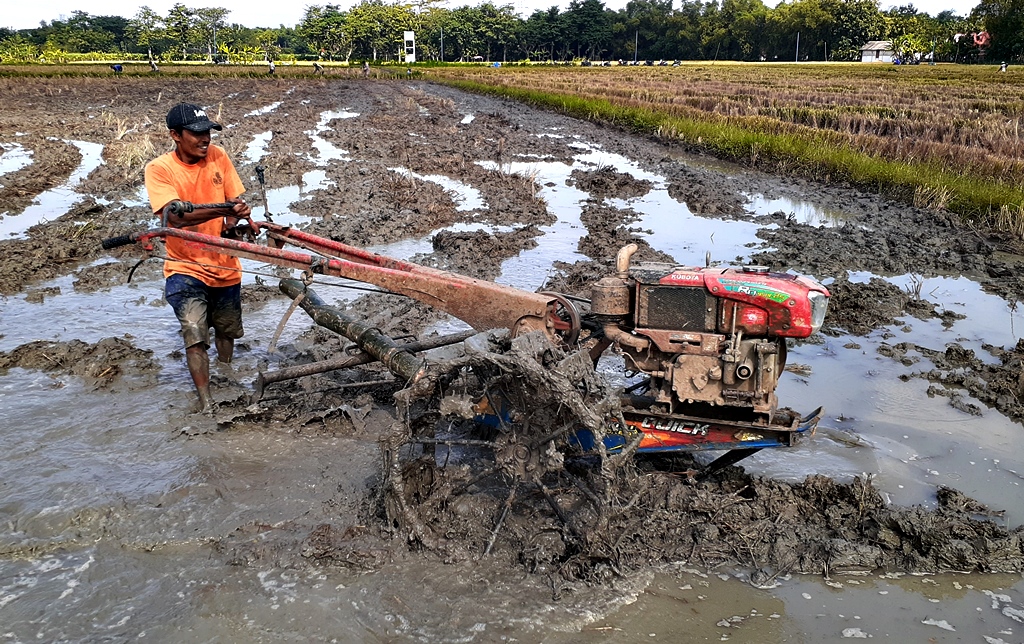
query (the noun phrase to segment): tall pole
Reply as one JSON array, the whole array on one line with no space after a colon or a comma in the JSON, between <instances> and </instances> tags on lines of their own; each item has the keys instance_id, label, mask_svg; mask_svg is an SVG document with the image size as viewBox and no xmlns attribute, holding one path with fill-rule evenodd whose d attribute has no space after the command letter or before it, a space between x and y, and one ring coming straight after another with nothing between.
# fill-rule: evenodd
<instances>
[{"instance_id":1,"label":"tall pole","mask_svg":"<svg viewBox=\"0 0 1024 644\"><path fill-rule=\"evenodd\" d=\"M800 32L797 33L796 44L796 53L795 62L799 62L799 50Z\"/></svg>"},{"instance_id":2,"label":"tall pole","mask_svg":"<svg viewBox=\"0 0 1024 644\"><path fill-rule=\"evenodd\" d=\"M636 30L635 35L634 61L634 65L635 64L637 63L638 49L638 30Z\"/></svg>"},{"instance_id":3,"label":"tall pole","mask_svg":"<svg viewBox=\"0 0 1024 644\"><path fill-rule=\"evenodd\" d=\"M444 58L443 35L443 27L441 27L440 32L440 37L441 35L440 42L440 52L441 62L444 62Z\"/></svg>"}]
</instances>

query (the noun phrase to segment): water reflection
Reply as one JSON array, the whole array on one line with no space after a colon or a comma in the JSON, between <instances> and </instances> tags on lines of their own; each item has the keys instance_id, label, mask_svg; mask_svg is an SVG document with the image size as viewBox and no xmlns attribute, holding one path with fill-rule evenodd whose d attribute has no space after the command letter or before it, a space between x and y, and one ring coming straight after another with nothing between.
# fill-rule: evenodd
<instances>
[{"instance_id":1,"label":"water reflection","mask_svg":"<svg viewBox=\"0 0 1024 644\"><path fill-rule=\"evenodd\" d=\"M812 202L784 197L768 198L761 194L745 195L748 199L746 206L747 212L759 216L764 216L781 212L799 223L817 227L834 227L844 225L848 217L845 213L839 210L820 206Z\"/></svg>"}]
</instances>

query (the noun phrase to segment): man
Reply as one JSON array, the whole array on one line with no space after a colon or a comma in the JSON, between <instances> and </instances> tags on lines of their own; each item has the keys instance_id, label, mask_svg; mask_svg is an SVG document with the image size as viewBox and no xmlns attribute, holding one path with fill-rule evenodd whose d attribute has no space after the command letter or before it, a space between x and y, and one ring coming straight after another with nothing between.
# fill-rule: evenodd
<instances>
[{"instance_id":1,"label":"man","mask_svg":"<svg viewBox=\"0 0 1024 644\"><path fill-rule=\"evenodd\" d=\"M163 215L164 225L220 237L226 228L233 228L239 219L248 219L252 210L241 198L244 188L232 163L222 148L211 144L211 129L221 130L222 126L210 120L204 110L196 105L183 103L173 106L165 120L175 149L151 161L145 168L145 183L153 212ZM209 328L214 327L218 361L229 364L233 356L234 340L243 336L240 295L241 265L237 257L190 248L179 238L166 238L165 298L179 319L186 349L186 363L198 393L201 411L212 414L214 406L209 383ZM172 214L162 213L168 204L178 200L199 204L232 203L230 208L200 208L188 213Z\"/></svg>"}]
</instances>

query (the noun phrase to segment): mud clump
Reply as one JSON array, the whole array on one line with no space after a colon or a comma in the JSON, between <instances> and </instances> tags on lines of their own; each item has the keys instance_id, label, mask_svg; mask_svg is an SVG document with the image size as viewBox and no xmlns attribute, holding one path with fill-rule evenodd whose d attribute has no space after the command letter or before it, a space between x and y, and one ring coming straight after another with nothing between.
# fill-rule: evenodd
<instances>
[{"instance_id":1,"label":"mud clump","mask_svg":"<svg viewBox=\"0 0 1024 644\"><path fill-rule=\"evenodd\" d=\"M949 311L938 311L934 305L882 279L873 277L865 284L851 282L843 275L828 286L831 296L828 313L822 332L834 336L847 334L863 336L880 327L897 325L901 316L910 315L919 319L941 318L946 326L965 316Z\"/></svg>"},{"instance_id":2,"label":"mud clump","mask_svg":"<svg viewBox=\"0 0 1024 644\"><path fill-rule=\"evenodd\" d=\"M686 204L691 212L700 216L711 216L737 218L748 218L741 201L733 190L726 190L708 173L689 170L670 160L663 160L660 169L669 179L668 193L670 197Z\"/></svg>"},{"instance_id":3,"label":"mud clump","mask_svg":"<svg viewBox=\"0 0 1024 644\"><path fill-rule=\"evenodd\" d=\"M55 374L79 376L93 383L100 388L106 387L125 375L154 377L160 367L152 357L152 351L135 348L128 339L121 338L105 338L94 344L90 344L77 340L61 342L38 341L22 345L9 352L0 352L0 374L15 367L42 371Z\"/></svg>"},{"instance_id":4,"label":"mud clump","mask_svg":"<svg viewBox=\"0 0 1024 644\"><path fill-rule=\"evenodd\" d=\"M571 179L580 190L587 192L595 199L603 199L607 197L613 197L627 199L643 196L651 190L653 184L647 180L639 180L626 173L619 172L610 167L600 167L596 170L588 172L579 170L574 170L571 175Z\"/></svg>"},{"instance_id":5,"label":"mud clump","mask_svg":"<svg viewBox=\"0 0 1024 644\"><path fill-rule=\"evenodd\" d=\"M1019 340L1013 348L1007 349L986 344L982 347L998 360L999 364L990 364L977 357L974 351L963 347L957 343L950 343L943 352L911 343L899 343L892 345L880 345L878 352L908 365L917 362L918 355L933 362L934 368L900 376L903 380L922 378L936 384L928 388L928 395L947 397L954 408L975 415L982 415L981 408L963 400L964 393L1017 422L1024 422L1024 340Z\"/></svg>"},{"instance_id":6,"label":"mud clump","mask_svg":"<svg viewBox=\"0 0 1024 644\"><path fill-rule=\"evenodd\" d=\"M664 471L643 473L635 467L623 467L611 488L611 503L600 518L582 526L575 511L564 525L544 506L543 499L517 499L515 511L529 515L530 521L514 522L508 519L500 541L504 557L534 573L558 575L567 581L600 582L607 577L655 563L687 563L709 569L740 566L754 570L764 584L789 573L826 574L840 572L893 571L931 573L943 571L1012 572L1024 570L1024 544L1020 529L1010 531L978 516L998 515L954 490L939 491L937 509L890 507L868 479L857 478L851 483L840 483L824 476L811 476L798 485L751 477L735 467L721 475L723 479L694 485ZM483 548L501 505L499 499L451 499L449 516L431 514L432 529L459 536L464 547ZM578 508L585 502L577 489L567 482L563 486L549 489L562 505ZM453 553L448 547L443 555L450 558Z\"/></svg>"},{"instance_id":7,"label":"mud clump","mask_svg":"<svg viewBox=\"0 0 1024 644\"><path fill-rule=\"evenodd\" d=\"M694 469L689 455L635 456L632 440L619 454L574 448L576 427L590 430L598 447L618 412L610 388L584 363L550 348L540 352L538 343L517 339L511 347L492 344L485 352L470 347L464 356L443 366L449 379L441 378L443 395L432 412L409 413L393 435L381 442L385 462L382 500L385 530L453 562L487 553L535 574L555 575L568 582L601 583L610 577L657 562L683 562L708 568L737 565L755 570L759 579L770 581L784 574L882 570L911 572L1024 570L1023 528L1010 531L981 517L999 514L951 489L939 489L937 509L891 507L867 477L843 483L816 474L797 484L753 477L734 466L701 483L675 473ZM497 427L482 431L464 424L480 412L481 399L503 410ZM403 409L415 409L427 400L410 389L398 394Z\"/></svg>"},{"instance_id":8,"label":"mud clump","mask_svg":"<svg viewBox=\"0 0 1024 644\"><path fill-rule=\"evenodd\" d=\"M517 255L523 250L534 248L537 244L536 238L543 233L534 225L528 225L512 232L502 233L441 231L432 237L432 245L435 251L434 257L416 262L426 266L430 266L480 279L493 279L499 275L502 261Z\"/></svg>"},{"instance_id":9,"label":"mud clump","mask_svg":"<svg viewBox=\"0 0 1024 644\"><path fill-rule=\"evenodd\" d=\"M138 227L134 220L134 215L145 212L138 209L124 210L114 219L108 209L89 198L77 205L57 221L37 225L29 229L27 238L0 241L8 260L0 264L0 294L9 295L22 290L26 284L66 274L79 264L104 254L100 245L103 239L120 235ZM88 291L92 286L85 282L82 287ZM121 217L133 218L127 221ZM107 281L106 286L113 285Z\"/></svg>"}]
</instances>

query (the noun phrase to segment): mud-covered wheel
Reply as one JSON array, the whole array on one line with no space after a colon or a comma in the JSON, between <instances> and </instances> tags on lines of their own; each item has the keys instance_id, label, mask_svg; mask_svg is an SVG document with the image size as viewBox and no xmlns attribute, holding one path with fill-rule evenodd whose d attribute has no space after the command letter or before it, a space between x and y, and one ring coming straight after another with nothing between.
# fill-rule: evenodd
<instances>
[{"instance_id":1,"label":"mud-covered wheel","mask_svg":"<svg viewBox=\"0 0 1024 644\"><path fill-rule=\"evenodd\" d=\"M567 348L573 348L579 339L582 327L580 314L573 303L565 296L555 292L543 291L539 294L553 298L555 302L553 314L555 331Z\"/></svg>"},{"instance_id":2,"label":"mud-covered wheel","mask_svg":"<svg viewBox=\"0 0 1024 644\"><path fill-rule=\"evenodd\" d=\"M609 494L619 466L628 456L608 454L601 448L583 454L573 438L581 427L602 438L608 423L621 419L617 399L593 370L587 353L565 354L538 332L484 346L469 346L464 357L437 367L439 387L431 395L408 402L405 422L399 423L385 445L385 509L389 523L413 544L437 551L447 557L486 555L500 551L519 559L563 557L587 548L612 501Z\"/></svg>"}]
</instances>

